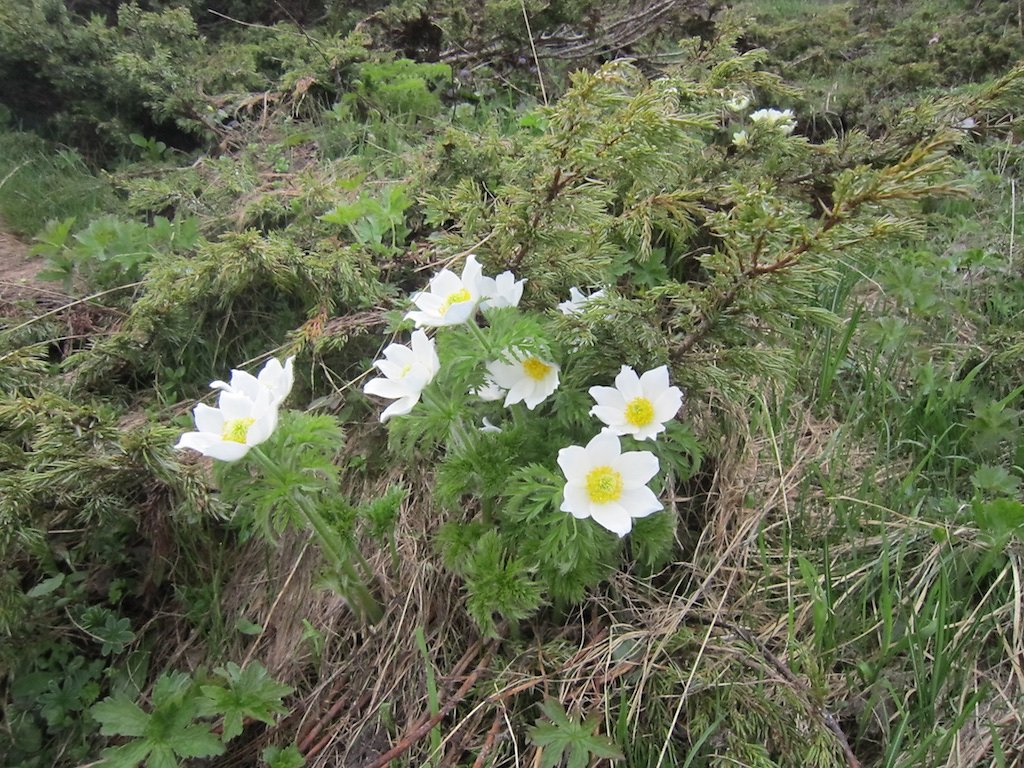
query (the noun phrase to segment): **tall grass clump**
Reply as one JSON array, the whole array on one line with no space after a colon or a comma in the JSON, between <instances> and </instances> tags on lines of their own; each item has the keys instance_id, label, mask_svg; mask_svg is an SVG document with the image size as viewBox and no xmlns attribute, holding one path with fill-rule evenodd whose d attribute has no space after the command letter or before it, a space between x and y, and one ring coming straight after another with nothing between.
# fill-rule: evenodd
<instances>
[{"instance_id":1,"label":"tall grass clump","mask_svg":"<svg viewBox=\"0 0 1024 768\"><path fill-rule=\"evenodd\" d=\"M84 220L93 215L112 209L117 203L110 183L91 170L80 155L72 149L51 144L30 133L0 128L0 218L8 230L26 237L34 236L50 221L74 216Z\"/></svg>"}]
</instances>

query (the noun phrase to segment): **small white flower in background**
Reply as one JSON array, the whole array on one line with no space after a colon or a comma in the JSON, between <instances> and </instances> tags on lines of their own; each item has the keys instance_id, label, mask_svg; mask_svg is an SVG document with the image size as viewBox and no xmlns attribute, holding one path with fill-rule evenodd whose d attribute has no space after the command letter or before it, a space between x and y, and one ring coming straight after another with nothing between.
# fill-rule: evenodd
<instances>
[{"instance_id":1,"label":"small white flower in background","mask_svg":"<svg viewBox=\"0 0 1024 768\"><path fill-rule=\"evenodd\" d=\"M507 391L504 402L506 407L519 402L524 402L527 408L532 410L556 390L559 382L559 366L555 363L542 360L535 356L516 349L504 351L503 360L494 361L487 364L487 370L491 381L497 386Z\"/></svg>"},{"instance_id":2,"label":"small white flower in background","mask_svg":"<svg viewBox=\"0 0 1024 768\"><path fill-rule=\"evenodd\" d=\"M471 254L467 259L460 277L448 269L443 269L430 280L427 290L418 292L411 297L418 310L407 312L406 318L414 320L417 328L456 325L465 322L473 315L481 298L482 267Z\"/></svg>"},{"instance_id":3,"label":"small white flower in background","mask_svg":"<svg viewBox=\"0 0 1024 768\"><path fill-rule=\"evenodd\" d=\"M483 426L479 427L479 431L485 433L498 433L502 432L502 429L490 422L490 421L487 417L483 417Z\"/></svg>"},{"instance_id":4,"label":"small white flower in background","mask_svg":"<svg viewBox=\"0 0 1024 768\"><path fill-rule=\"evenodd\" d=\"M188 448L222 461L237 461L246 455L251 448L264 442L270 437L277 423L277 405L271 400L274 396L268 388L258 384L258 389L253 390L254 398L235 390L221 390L217 408L200 403L194 408L194 417L197 431L183 434L176 445L176 449Z\"/></svg>"},{"instance_id":5,"label":"small white flower in background","mask_svg":"<svg viewBox=\"0 0 1024 768\"><path fill-rule=\"evenodd\" d=\"M757 110L749 115L752 122L759 123L763 123L771 127L776 128L785 134L790 134L796 128L795 116L792 110L788 109L782 110L771 108Z\"/></svg>"},{"instance_id":6,"label":"small white flower in background","mask_svg":"<svg viewBox=\"0 0 1024 768\"><path fill-rule=\"evenodd\" d=\"M589 413L598 418L616 435L630 435L639 440L654 439L656 435L665 430L665 424L675 416L682 404L682 391L677 387L669 385L669 375L667 366L661 366L638 376L634 369L623 365L615 380L615 387L591 386L589 393L597 403Z\"/></svg>"},{"instance_id":7,"label":"small white flower in background","mask_svg":"<svg viewBox=\"0 0 1024 768\"><path fill-rule=\"evenodd\" d=\"M258 398L260 386L265 388L270 392L272 404L276 407L280 405L291 391L294 381L293 364L295 357L291 356L287 358L283 365L275 358L270 359L255 377L245 371L233 370L229 383L218 380L211 383L210 387L224 391L240 393L254 400Z\"/></svg>"},{"instance_id":8,"label":"small white flower in background","mask_svg":"<svg viewBox=\"0 0 1024 768\"><path fill-rule=\"evenodd\" d=\"M751 100L749 95L737 92L725 103L728 109L734 112L740 112L746 109L750 104Z\"/></svg>"},{"instance_id":9,"label":"small white flower in background","mask_svg":"<svg viewBox=\"0 0 1024 768\"><path fill-rule=\"evenodd\" d=\"M363 389L365 393L395 400L380 416L381 423L394 416L408 414L419 400L423 390L433 379L440 367L434 341L428 338L425 332L418 330L413 332L410 346L391 344L383 350L384 358L373 362L383 375L368 382Z\"/></svg>"},{"instance_id":10,"label":"small white flower in background","mask_svg":"<svg viewBox=\"0 0 1024 768\"><path fill-rule=\"evenodd\" d=\"M750 146L749 136L745 130L740 130L742 131L735 132L732 137L732 142L737 148L744 149Z\"/></svg>"},{"instance_id":11,"label":"small white flower in background","mask_svg":"<svg viewBox=\"0 0 1024 768\"><path fill-rule=\"evenodd\" d=\"M500 400L506 396L506 390L501 387L488 375L482 385L471 390L471 393L480 399L487 402Z\"/></svg>"},{"instance_id":12,"label":"small white flower in background","mask_svg":"<svg viewBox=\"0 0 1024 768\"><path fill-rule=\"evenodd\" d=\"M565 315L579 314L584 308L587 303L592 300L604 296L604 289L601 289L589 295L583 294L578 287L570 287L570 300L557 304L557 308Z\"/></svg>"},{"instance_id":13,"label":"small white flower in background","mask_svg":"<svg viewBox=\"0 0 1024 768\"><path fill-rule=\"evenodd\" d=\"M514 274L510 271L506 271L493 278L485 276L481 278L481 296L480 309L517 307L522 296L526 279L516 280Z\"/></svg>"},{"instance_id":14,"label":"small white flower in background","mask_svg":"<svg viewBox=\"0 0 1024 768\"><path fill-rule=\"evenodd\" d=\"M664 507L646 484L659 472L660 465L657 457L652 453L644 451L622 453L619 437L608 431L603 431L588 442L587 447L573 446L560 449L557 461L566 478L561 509L579 519L592 518L599 524L621 537L631 531L633 519L648 516Z\"/></svg>"}]
</instances>

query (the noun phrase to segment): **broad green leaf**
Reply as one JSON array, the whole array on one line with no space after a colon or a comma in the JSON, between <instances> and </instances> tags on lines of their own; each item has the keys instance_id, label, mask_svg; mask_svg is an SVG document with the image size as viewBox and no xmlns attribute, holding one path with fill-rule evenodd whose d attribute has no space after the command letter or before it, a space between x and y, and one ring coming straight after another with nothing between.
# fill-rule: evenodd
<instances>
[{"instance_id":1,"label":"broad green leaf","mask_svg":"<svg viewBox=\"0 0 1024 768\"><path fill-rule=\"evenodd\" d=\"M101 725L100 734L108 736L116 735L137 737L143 736L150 721L150 715L145 712L136 704L124 696L107 697L93 706L90 711L92 715Z\"/></svg>"},{"instance_id":2,"label":"broad green leaf","mask_svg":"<svg viewBox=\"0 0 1024 768\"><path fill-rule=\"evenodd\" d=\"M151 750L150 742L143 740L135 740L126 744L108 748L103 750L102 755L103 760L102 764L103 768L136 768L149 754Z\"/></svg>"}]
</instances>

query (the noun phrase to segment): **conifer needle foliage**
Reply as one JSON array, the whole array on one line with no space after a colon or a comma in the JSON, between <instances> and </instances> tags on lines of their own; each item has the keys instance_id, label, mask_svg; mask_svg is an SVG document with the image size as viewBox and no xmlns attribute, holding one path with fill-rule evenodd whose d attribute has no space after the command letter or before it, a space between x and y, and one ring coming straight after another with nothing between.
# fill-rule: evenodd
<instances>
[{"instance_id":1,"label":"conifer needle foliage","mask_svg":"<svg viewBox=\"0 0 1024 768\"><path fill-rule=\"evenodd\" d=\"M435 736L460 716L467 750L486 751L471 726L497 703L519 740L489 739L495 765L527 749L539 765L658 764L842 765L841 730L870 765L941 764L972 714L980 724L999 697L983 691L954 705L947 688L982 690L955 663L970 651L993 659L1018 640L1011 628L1021 535L1019 276L1015 182L1009 184L1008 255L946 243L929 255L927 213L969 205L965 157L988 157L990 181L1022 161L1011 133L1024 89L1022 66L964 94L919 98L883 131L821 129L799 91L766 70L766 51L738 51L731 21L652 64L622 59L578 69L540 102L484 88L465 98L476 73L371 50L371 36L335 7L333 26L253 25L214 52L185 7L148 11L128 3L115 18L76 19L65 4L22 1L0 12L0 68L42 61L31 81L69 101L40 119L67 137L102 136L94 153L131 152L104 175L124 196L59 216L38 234L38 250L69 295L0 303L0 672L4 679L0 751L31 768L55 763L174 766L224 753L247 729L273 724L291 690L250 657L290 638L283 614L305 623L286 681L298 687L296 708L324 704L331 667L405 658L388 622L421 624L429 669L478 640L490 659L429 729ZM217 465L172 451L211 378L266 356L296 355L294 407L248 433L277 406L204 420L209 442L234 445ZM410 748L409 764L437 759L404 737L422 725L420 684L404 678L374 687L358 732ZM799 475L803 433L785 434L805 398L841 447L883 433L876 465L829 453ZM352 609L315 616L308 584L385 600L379 630L356 629ZM750 432L779 474L771 491L736 470ZM281 562L310 522L328 575L317 581L308 562ZM538 3L485 3L487 19L536 18ZM300 765L300 747L264 751L268 765ZM418 18L423 3L402 3L374 21ZM255 584L280 601L249 617ZM991 718L991 745L1006 737L1007 722ZM97 71L104 74L75 100L67 94ZM942 323L955 295L961 328ZM757 619L768 644L739 625ZM444 576L446 595L422 595ZM163 645L187 637L187 655ZM429 683L431 700L454 692ZM205 141L215 154L188 155Z\"/></svg>"}]
</instances>

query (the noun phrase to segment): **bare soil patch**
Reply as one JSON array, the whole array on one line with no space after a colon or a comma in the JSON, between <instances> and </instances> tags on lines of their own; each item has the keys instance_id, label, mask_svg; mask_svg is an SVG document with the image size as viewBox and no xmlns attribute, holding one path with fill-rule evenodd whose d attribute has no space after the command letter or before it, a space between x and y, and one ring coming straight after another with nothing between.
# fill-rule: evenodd
<instances>
[{"instance_id":1,"label":"bare soil patch","mask_svg":"<svg viewBox=\"0 0 1024 768\"><path fill-rule=\"evenodd\" d=\"M43 267L43 262L29 258L27 245L0 227L0 302L13 302L21 300L37 301L44 297L60 295L53 284L38 279L38 274Z\"/></svg>"}]
</instances>

